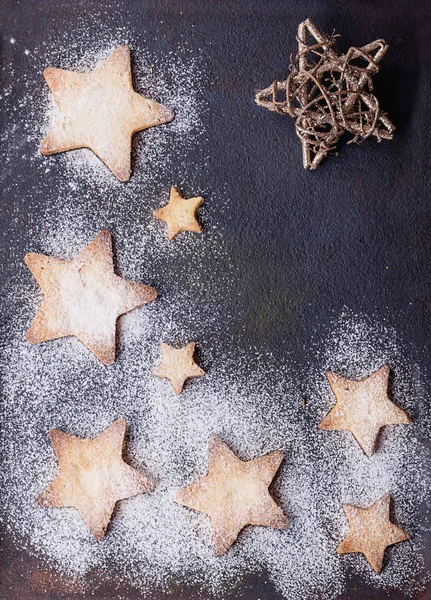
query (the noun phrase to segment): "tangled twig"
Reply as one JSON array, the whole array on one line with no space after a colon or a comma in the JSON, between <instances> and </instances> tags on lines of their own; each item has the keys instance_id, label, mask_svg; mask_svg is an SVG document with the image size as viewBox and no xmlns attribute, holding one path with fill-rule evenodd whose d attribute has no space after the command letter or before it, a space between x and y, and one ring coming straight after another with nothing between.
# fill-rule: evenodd
<instances>
[{"instance_id":1,"label":"tangled twig","mask_svg":"<svg viewBox=\"0 0 431 600\"><path fill-rule=\"evenodd\" d=\"M296 133L301 140L304 168L316 169L329 152L335 149L341 135L347 131L354 136L348 143L357 142L374 135L379 142L382 138L391 139L395 127L381 110L377 99L373 94L372 76L378 71L380 62L389 47L383 40L377 40L359 48L351 47L345 55L335 52L335 35L329 36L322 33L308 19L298 26L298 53L291 63L291 73L286 81L277 81L256 95L256 103L275 112L296 117ZM307 45L307 35L313 37L313 43Z\"/></svg>"}]
</instances>

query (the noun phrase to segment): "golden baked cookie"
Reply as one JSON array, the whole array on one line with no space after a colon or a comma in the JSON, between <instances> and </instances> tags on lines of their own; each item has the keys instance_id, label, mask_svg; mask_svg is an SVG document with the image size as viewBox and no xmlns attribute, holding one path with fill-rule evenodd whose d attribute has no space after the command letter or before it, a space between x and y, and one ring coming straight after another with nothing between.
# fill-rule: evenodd
<instances>
[{"instance_id":1,"label":"golden baked cookie","mask_svg":"<svg viewBox=\"0 0 431 600\"><path fill-rule=\"evenodd\" d=\"M131 467L124 462L122 456L126 424L125 419L119 419L94 439L81 439L57 429L51 429L49 435L59 462L60 474L40 495L37 500L38 504L44 507L73 507L78 510L93 535L99 540L104 537L115 506L118 501L153 490L155 484L144 475Z\"/></svg>"},{"instance_id":2,"label":"golden baked cookie","mask_svg":"<svg viewBox=\"0 0 431 600\"><path fill-rule=\"evenodd\" d=\"M189 199L185 199L177 187L171 187L169 203L165 206L153 212L153 215L167 224L168 239L172 240L179 234L185 231L189 231L198 233L202 233L202 228L196 218L198 209L204 201L204 197L194 197Z\"/></svg>"},{"instance_id":3,"label":"golden baked cookie","mask_svg":"<svg viewBox=\"0 0 431 600\"><path fill-rule=\"evenodd\" d=\"M63 69L49 67L44 70L44 77L63 116L49 131L40 148L41 153L47 155L84 147L91 149L119 180L125 182L131 178L131 144L134 133L144 129L171 121L174 117L172 110L135 92L133 86L130 59L130 51L127 45L123 45L118 48L101 64L89 73L80 73Z\"/></svg>"},{"instance_id":4,"label":"golden baked cookie","mask_svg":"<svg viewBox=\"0 0 431 600\"><path fill-rule=\"evenodd\" d=\"M45 297L40 308L29 329L26 336L27 341L34 344L67 336L74 336L81 340L94 355L106 366L115 362L116 336L116 321L119 316L154 300L158 294L154 288L124 279L114 274L112 244L112 238L109 231L100 231L89 245L74 260L64 260L39 254L30 253L25 256L25 262L39 284Z\"/></svg>"},{"instance_id":5,"label":"golden baked cookie","mask_svg":"<svg viewBox=\"0 0 431 600\"><path fill-rule=\"evenodd\" d=\"M350 532L337 549L338 554L359 552L363 554L376 573L381 573L385 549L389 546L408 539L408 534L390 521L390 494L386 494L370 507L364 509L344 503L343 508L349 520Z\"/></svg>"},{"instance_id":6,"label":"golden baked cookie","mask_svg":"<svg viewBox=\"0 0 431 600\"><path fill-rule=\"evenodd\" d=\"M373 453L380 428L387 425L406 424L411 423L411 418L400 408L388 398L388 381L390 370L389 365L384 365L374 373L359 381L347 379L331 371L326 373L329 383L337 401L333 408L319 424L319 429L343 431L347 430L352 433L368 457Z\"/></svg>"},{"instance_id":7,"label":"golden baked cookie","mask_svg":"<svg viewBox=\"0 0 431 600\"><path fill-rule=\"evenodd\" d=\"M153 371L153 375L161 378L165 378L169 379L176 394L180 394L183 388L186 379L194 377L200 377L206 374L195 362L193 357L195 350L196 342L191 342L184 347L179 349L174 348L166 343L160 345L162 360L160 364Z\"/></svg>"},{"instance_id":8,"label":"golden baked cookie","mask_svg":"<svg viewBox=\"0 0 431 600\"><path fill-rule=\"evenodd\" d=\"M288 519L269 493L268 489L284 457L283 451L276 451L249 461L241 461L218 436L212 436L209 443L209 456L208 475L199 481L177 492L174 501L210 516L213 528L215 550L218 555L225 553L236 540L240 531L247 525L257 525L283 529L288 526Z\"/></svg>"}]
</instances>

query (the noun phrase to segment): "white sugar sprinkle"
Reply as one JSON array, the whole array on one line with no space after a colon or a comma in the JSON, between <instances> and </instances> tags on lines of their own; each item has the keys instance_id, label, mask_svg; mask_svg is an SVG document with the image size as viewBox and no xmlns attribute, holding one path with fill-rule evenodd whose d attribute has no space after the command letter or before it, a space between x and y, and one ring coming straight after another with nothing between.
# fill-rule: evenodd
<instances>
[{"instance_id":1,"label":"white sugar sprinkle","mask_svg":"<svg viewBox=\"0 0 431 600\"><path fill-rule=\"evenodd\" d=\"M172 582L204 586L218 598L244 573L263 570L287 599L335 598L348 588L351 570L378 589L400 588L413 596L425 583L426 527L418 516L429 510L431 464L425 442L431 431L425 384L419 369L395 331L385 323L346 311L333 320L328 336L310 340L308 364L278 363L262 349L226 351L212 346L205 332L229 327L226 318L236 275L218 225L212 217L211 204L224 202L203 188L190 190L207 198L201 212L206 227L203 235L186 234L169 243L163 225L151 216L151 211L166 201L170 184L189 186L190 179L205 180L205 159L191 175L192 167L184 165L180 181L170 181L170 169L181 160L183 150L205 138L201 81L204 76L199 58L190 56L186 45L156 57L133 42L133 35L124 30L88 34L84 28L55 48L53 41L31 54L33 70L19 76L6 108L10 118L5 141L25 139L18 149L41 173L43 200L37 192L22 201L34 203L41 215L28 232L32 250L71 259L105 226L113 230L118 273L164 290L157 302L120 318L117 363L106 369L76 339L63 339L32 347L25 342L24 334L40 303L41 294L19 256L12 257L17 273L5 292L10 310L0 360L4 380L1 451L2 518L18 540L24 539L29 551L44 556L51 566L78 577L95 568L117 569L122 577L144 591L156 586L168 592ZM126 39L131 39L136 89L176 110L174 123L145 132L134 145L135 165L130 184L120 184L90 151L82 150L53 157L40 157L37 147L52 116L52 104L40 76L46 65L88 70ZM136 468L150 471L158 483L155 491L120 503L104 541L95 544L78 513L72 509L42 509L33 501L59 470L47 433L54 426L79 436L95 436L122 415L128 422L127 461ZM281 448L287 456L270 490L291 521L286 531L248 526L225 556L214 556L209 518L172 502L175 491L205 475L207 467L207 442L211 433L217 433L245 460ZM388 362L394 375L391 398L414 417L413 425L384 428L379 438L377 452L368 459L349 433L320 431L316 425L335 401L324 374L328 368L350 378L363 377ZM376 575L360 555L337 556L335 549L349 529L341 506L343 502L368 506L388 491L393 495L396 523L409 533L411 540L388 549L382 575ZM150 376L159 359L159 342L176 340L198 341L206 376L191 382L177 398L166 381ZM209 258L215 259L219 269L209 276L204 267ZM170 269L174 261L184 266L181 281Z\"/></svg>"}]
</instances>

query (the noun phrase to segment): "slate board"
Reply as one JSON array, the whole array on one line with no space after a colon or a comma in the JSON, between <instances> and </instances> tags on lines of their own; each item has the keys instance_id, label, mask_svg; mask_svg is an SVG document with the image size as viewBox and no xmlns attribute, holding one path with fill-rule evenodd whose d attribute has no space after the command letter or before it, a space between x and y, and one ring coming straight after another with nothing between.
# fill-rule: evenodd
<instances>
[{"instance_id":1,"label":"slate board","mask_svg":"<svg viewBox=\"0 0 431 600\"><path fill-rule=\"evenodd\" d=\"M25 38L29 47L37 47L55 25L59 32L71 30L78 18L102 9L107 15L124 7L124 24L136 30L153 27L175 47L184 31L189 31L188 43L203 53L208 73L205 94L211 106L205 117L208 139L203 143L202 154L210 157L204 186L222 195L228 189L231 200L228 219L221 226L241 278L237 282L243 293L231 301L232 327L239 345L257 344L282 357L289 351L300 362L312 332L326 327L331 317L346 306L355 311L389 317L405 340L421 350L423 373L431 376L431 270L430 135L429 131L431 50L429 2L396 0L364 1L259 0L207 1L130 0L114 8L99 0L72 3L59 0L2 0L2 55L5 65L13 59L15 70L25 69L25 56L14 54L9 38ZM341 143L338 157L329 157L315 173L303 171L299 148L292 121L257 107L253 101L254 93L277 78L285 78L298 23L308 16L324 31L341 33L341 49L382 37L391 45L375 83L376 95L398 130L393 141L378 144L371 140L353 148ZM74 599L87 597L73 581L50 572L42 561L15 547L7 531L3 531L0 560L0 598L11 600ZM4 173L4 189L18 172L20 185L12 194L2 193L0 229L3 282L14 275L15 257L26 254L26 226L38 217L33 205L24 201L30 190L37 189L39 173L18 162ZM245 578L224 598L274 600L281 597L264 576ZM95 572L88 576L95 585L94 600L124 596L131 600L143 598L136 590L117 586L108 576ZM356 600L374 597L401 600L405 594L371 589L352 576L349 592L342 598ZM171 598L190 600L204 597L201 592L178 585ZM1 72L2 87L9 84L12 72ZM223 346L223 334L214 330L218 342ZM431 536L427 561L431 571ZM431 598L431 586L420 598ZM273 299L269 310L265 307L269 297ZM155 592L154 599L165 597Z\"/></svg>"}]
</instances>

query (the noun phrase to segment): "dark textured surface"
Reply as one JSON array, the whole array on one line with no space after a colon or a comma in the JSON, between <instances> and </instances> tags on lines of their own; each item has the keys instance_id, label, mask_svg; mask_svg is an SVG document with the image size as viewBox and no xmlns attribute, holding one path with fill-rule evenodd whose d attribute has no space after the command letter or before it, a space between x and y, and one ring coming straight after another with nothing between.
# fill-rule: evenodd
<instances>
[{"instance_id":1,"label":"dark textured surface","mask_svg":"<svg viewBox=\"0 0 431 600\"><path fill-rule=\"evenodd\" d=\"M222 221L222 232L238 271L237 294L230 299L232 318L230 329L239 344L263 346L281 357L290 352L300 361L312 332L326 327L331 316L346 306L353 310L389 318L406 341L418 349L425 374L431 375L431 289L430 121L431 71L430 4L425 1L314 1L245 0L208 2L131 0L124 3L124 24L136 31L153 27L172 49L181 41L180 34L190 30L189 44L202 52L208 76L206 94L210 108L205 118L208 134L201 153L209 156L209 169L198 185L222 195L229 191L229 218ZM356 147L340 143L339 156L326 159L315 173L302 170L300 146L292 120L257 107L252 100L257 90L287 76L289 53L294 50L297 23L309 16L323 31L341 33L338 43L342 50L382 37L391 45L375 82L376 95L397 128L395 140L378 143L371 139ZM17 70L25 68L24 56L13 57L9 37L26 38L29 46L36 47L54 25L59 31L72 29L77 18L102 8L108 16L114 10L97 0L71 3L58 0L2 0L2 55L7 63L13 59ZM80 599L88 597L76 582L47 570L46 566L16 547L6 533L2 539L0 565L0 598L13 600ZM10 247L14 256L25 253L27 243L25 235L26 224L37 218L32 205L21 202L29 190L38 186L36 174L29 171L17 194L1 196L2 273L5 278L13 274L14 263L7 263ZM224 597L252 600L275 600L280 596L264 578L244 581ZM138 600L142 596L133 590L120 588L106 574L92 573L87 578L95 583L94 599L123 597ZM372 598L400 600L406 596L401 593L369 589L355 579L343 600ZM206 595L179 587L172 597L182 599L202 598ZM20 202L19 227L14 217L16 203ZM2 72L2 84L7 85L9 72ZM189 159L199 160L199 148ZM420 597L431 598L431 589Z\"/></svg>"}]
</instances>

